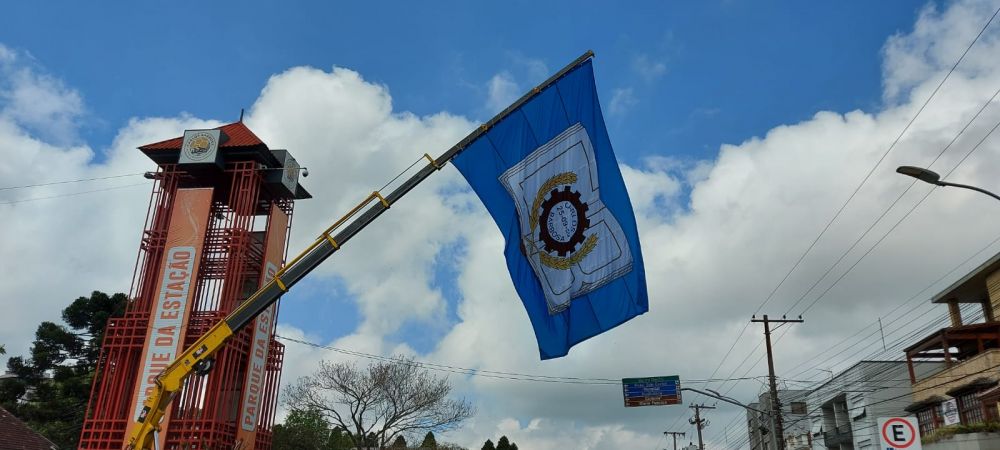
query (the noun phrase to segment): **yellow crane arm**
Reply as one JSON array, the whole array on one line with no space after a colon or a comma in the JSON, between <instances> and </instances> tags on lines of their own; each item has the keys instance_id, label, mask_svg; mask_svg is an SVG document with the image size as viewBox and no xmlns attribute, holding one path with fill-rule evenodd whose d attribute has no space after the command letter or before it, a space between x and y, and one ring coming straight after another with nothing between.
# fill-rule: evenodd
<instances>
[{"instance_id":1,"label":"yellow crane arm","mask_svg":"<svg viewBox=\"0 0 1000 450\"><path fill-rule=\"evenodd\" d=\"M155 441L154 432L159 431L160 423L168 407L191 372L206 374L211 368L214 354L224 346L232 336L255 319L296 283L317 267L350 239L431 174L438 170L493 126L564 75L593 56L593 51L588 51L578 58L457 143L436 160L425 153L428 164L385 196L376 191L327 229L310 246L280 269L274 277L186 350L157 376L152 394L143 402L143 407L125 441L124 449L152 449Z\"/></svg>"}]
</instances>

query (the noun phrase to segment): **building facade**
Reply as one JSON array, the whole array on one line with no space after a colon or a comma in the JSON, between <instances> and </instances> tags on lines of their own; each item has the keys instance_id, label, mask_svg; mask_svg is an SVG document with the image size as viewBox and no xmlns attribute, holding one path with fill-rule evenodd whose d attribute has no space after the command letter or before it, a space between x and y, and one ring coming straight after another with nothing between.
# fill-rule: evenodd
<instances>
[{"instance_id":1,"label":"building facade","mask_svg":"<svg viewBox=\"0 0 1000 450\"><path fill-rule=\"evenodd\" d=\"M860 361L811 391L807 398L812 449L861 450L878 448L877 418L910 415L904 410L910 402L909 397L910 384L907 380L909 365L904 361ZM940 369L940 363L922 362L913 367L915 371L922 374L928 374Z\"/></svg>"},{"instance_id":2,"label":"building facade","mask_svg":"<svg viewBox=\"0 0 1000 450\"><path fill-rule=\"evenodd\" d=\"M1000 398L1000 323L996 320L1000 306L1000 253L931 298L932 303L947 305L951 325L934 332L905 349L912 389L912 402L906 409L918 418L921 434L925 435L943 426L961 423L966 425L1000 420L997 402ZM925 375L914 369L922 361L936 361L940 366L939 370ZM968 310L971 304L974 312L963 318L963 306Z\"/></svg>"},{"instance_id":3,"label":"building facade","mask_svg":"<svg viewBox=\"0 0 1000 450\"><path fill-rule=\"evenodd\" d=\"M778 390L778 396L781 406L786 450L808 450L810 446L807 399L809 391L805 390ZM771 431L773 427L770 415L764 414L747 409L747 427L750 449L755 450L773 450ZM758 410L768 412L772 410L770 392L765 392L759 395L758 402L748 405Z\"/></svg>"}]
</instances>

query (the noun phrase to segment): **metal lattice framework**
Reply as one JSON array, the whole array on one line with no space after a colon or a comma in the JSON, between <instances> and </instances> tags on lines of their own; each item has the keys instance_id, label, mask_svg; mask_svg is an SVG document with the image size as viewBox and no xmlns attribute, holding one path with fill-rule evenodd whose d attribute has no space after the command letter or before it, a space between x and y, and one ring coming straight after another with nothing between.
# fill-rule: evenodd
<instances>
[{"instance_id":1,"label":"metal lattice framework","mask_svg":"<svg viewBox=\"0 0 1000 450\"><path fill-rule=\"evenodd\" d=\"M156 173L137 259L126 314L109 321L103 342L79 446L84 449L120 449L130 420L133 388L140 373L141 358L154 303L169 223L178 189L191 183L191 175L172 164L160 164ZM196 281L192 309L184 338L185 348L229 313L256 288L262 269L265 230L269 227L266 218L271 208L280 208L291 217L294 202L290 199L274 198L264 191L261 171L254 161L231 162L211 182L215 192ZM218 355L215 367L207 376L191 378L172 404L172 415L166 425L166 448L233 448L236 439L237 421L250 347L250 329L240 332ZM285 347L271 338L265 369L257 436L254 448L266 449L271 447L271 434ZM287 240L287 228L281 235Z\"/></svg>"}]
</instances>

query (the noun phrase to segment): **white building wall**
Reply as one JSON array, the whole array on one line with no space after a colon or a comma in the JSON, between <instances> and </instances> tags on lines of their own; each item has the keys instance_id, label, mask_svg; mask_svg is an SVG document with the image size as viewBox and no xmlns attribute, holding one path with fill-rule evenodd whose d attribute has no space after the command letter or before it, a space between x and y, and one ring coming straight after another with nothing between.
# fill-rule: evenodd
<instances>
[{"instance_id":1,"label":"white building wall","mask_svg":"<svg viewBox=\"0 0 1000 450\"><path fill-rule=\"evenodd\" d=\"M841 450L877 450L879 446L876 421L880 417L909 416L904 408L912 402L908 368L905 361L862 361L836 375L829 381L813 390L808 397L810 430L814 450L836 449ZM835 447L827 447L827 435L831 433L836 434L835 426L845 430L844 425L850 426L850 436ZM918 376L940 370L940 363L914 363L914 368Z\"/></svg>"}]
</instances>

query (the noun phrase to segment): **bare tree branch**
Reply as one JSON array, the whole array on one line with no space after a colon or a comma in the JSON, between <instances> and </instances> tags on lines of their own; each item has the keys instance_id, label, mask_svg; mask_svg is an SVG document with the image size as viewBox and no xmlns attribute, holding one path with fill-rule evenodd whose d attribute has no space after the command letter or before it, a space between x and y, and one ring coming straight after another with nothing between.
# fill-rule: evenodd
<instances>
[{"instance_id":1,"label":"bare tree branch","mask_svg":"<svg viewBox=\"0 0 1000 450\"><path fill-rule=\"evenodd\" d=\"M286 390L283 401L290 409L312 408L322 413L334 424L346 430L355 430L348 433L354 447L362 448L372 445L385 446L398 436L415 435L429 431L439 432L454 429L475 414L475 410L467 400L450 398L452 387L446 378L438 378L409 359L399 358L395 361L377 361L362 369L351 363L334 363L321 360L319 368L313 375L301 378ZM375 442L370 442L369 437L374 437Z\"/></svg>"}]
</instances>

